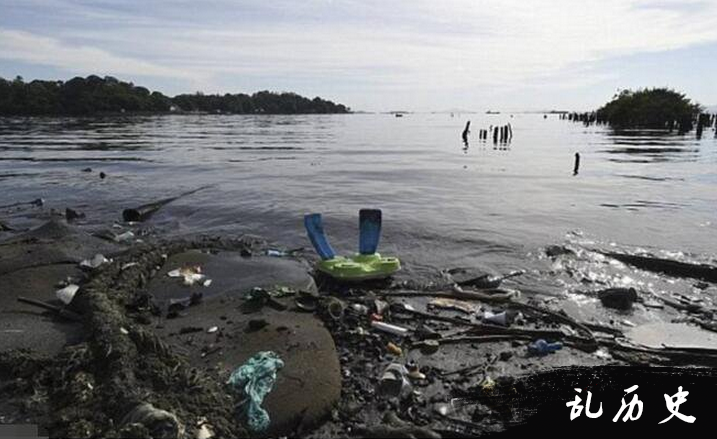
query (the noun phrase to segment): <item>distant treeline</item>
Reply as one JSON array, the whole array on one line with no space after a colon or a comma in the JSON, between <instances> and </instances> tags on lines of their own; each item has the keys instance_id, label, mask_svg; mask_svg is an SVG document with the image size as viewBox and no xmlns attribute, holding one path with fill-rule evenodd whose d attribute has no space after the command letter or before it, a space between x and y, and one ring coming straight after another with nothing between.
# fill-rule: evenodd
<instances>
[{"instance_id":1,"label":"distant treeline","mask_svg":"<svg viewBox=\"0 0 717 439\"><path fill-rule=\"evenodd\" d=\"M207 95L200 93L179 95L173 98L168 97L159 92L152 92L146 88L108 76L103 78L93 75L86 78L76 77L67 81L52 81L34 80L26 83L20 76L11 81L0 78L0 115L86 115L102 113L149 113L196 112L242 114L311 114L347 113L351 110L343 105L319 98L309 99L293 93L278 93L262 91L250 95L242 94Z\"/></svg>"},{"instance_id":2,"label":"distant treeline","mask_svg":"<svg viewBox=\"0 0 717 439\"><path fill-rule=\"evenodd\" d=\"M574 113L563 115L563 118L585 123L587 125L594 123L601 124L608 124L615 128L640 128L676 130L686 132L692 130L696 124L698 128L711 125L713 119L712 115L702 114L702 107L698 104L694 103L682 93L666 88L653 88L634 91L630 90L625 90L614 96L612 100L594 112L586 113Z\"/></svg>"}]
</instances>

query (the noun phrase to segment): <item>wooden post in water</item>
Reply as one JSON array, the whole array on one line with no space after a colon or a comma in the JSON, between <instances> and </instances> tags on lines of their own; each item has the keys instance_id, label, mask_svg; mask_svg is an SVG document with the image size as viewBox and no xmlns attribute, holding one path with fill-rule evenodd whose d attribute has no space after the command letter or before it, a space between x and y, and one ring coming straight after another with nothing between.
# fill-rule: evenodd
<instances>
[{"instance_id":1,"label":"wooden post in water","mask_svg":"<svg viewBox=\"0 0 717 439\"><path fill-rule=\"evenodd\" d=\"M580 155L577 151L575 154L574 165L573 175L575 176L578 175L579 171L580 163Z\"/></svg>"}]
</instances>

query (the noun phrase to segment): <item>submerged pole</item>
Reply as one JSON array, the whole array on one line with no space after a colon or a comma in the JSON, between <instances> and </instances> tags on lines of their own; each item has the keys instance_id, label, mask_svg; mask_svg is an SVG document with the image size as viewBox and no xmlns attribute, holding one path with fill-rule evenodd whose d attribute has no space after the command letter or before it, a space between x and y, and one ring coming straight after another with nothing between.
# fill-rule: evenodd
<instances>
[{"instance_id":1,"label":"submerged pole","mask_svg":"<svg viewBox=\"0 0 717 439\"><path fill-rule=\"evenodd\" d=\"M580 155L577 151L575 154L574 165L573 175L575 176L578 175L579 171L580 163Z\"/></svg>"}]
</instances>

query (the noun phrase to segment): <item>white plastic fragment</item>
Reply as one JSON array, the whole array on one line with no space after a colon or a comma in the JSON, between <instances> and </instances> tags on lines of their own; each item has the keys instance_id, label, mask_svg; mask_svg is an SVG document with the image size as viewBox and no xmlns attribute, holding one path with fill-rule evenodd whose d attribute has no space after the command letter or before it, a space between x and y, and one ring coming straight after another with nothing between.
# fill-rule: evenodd
<instances>
[{"instance_id":1,"label":"white plastic fragment","mask_svg":"<svg viewBox=\"0 0 717 439\"><path fill-rule=\"evenodd\" d=\"M211 285L212 281L211 279L208 279L204 281L203 284L204 287L209 287Z\"/></svg>"},{"instance_id":2,"label":"white plastic fragment","mask_svg":"<svg viewBox=\"0 0 717 439\"><path fill-rule=\"evenodd\" d=\"M394 325L378 321L372 321L371 326L375 329L385 332L400 336L404 336L408 333L408 329Z\"/></svg>"},{"instance_id":3,"label":"white plastic fragment","mask_svg":"<svg viewBox=\"0 0 717 439\"><path fill-rule=\"evenodd\" d=\"M198 282L202 282L203 286L208 286L212 283L209 279L209 284L206 284L205 277L201 272L201 266L191 266L189 267L184 267L172 270L167 273L167 276L172 277L182 277L185 285L192 285Z\"/></svg>"},{"instance_id":4,"label":"white plastic fragment","mask_svg":"<svg viewBox=\"0 0 717 439\"><path fill-rule=\"evenodd\" d=\"M66 305L70 303L73 299L76 293L79 289L79 286L75 284L70 284L63 288L56 291L56 297Z\"/></svg>"},{"instance_id":5,"label":"white plastic fragment","mask_svg":"<svg viewBox=\"0 0 717 439\"><path fill-rule=\"evenodd\" d=\"M129 231L128 231L116 236L114 238L116 242L123 242L131 239L135 236L133 232Z\"/></svg>"},{"instance_id":6,"label":"white plastic fragment","mask_svg":"<svg viewBox=\"0 0 717 439\"><path fill-rule=\"evenodd\" d=\"M123 327L120 327L120 332L125 335L128 335L129 333L129 331Z\"/></svg>"},{"instance_id":7,"label":"white plastic fragment","mask_svg":"<svg viewBox=\"0 0 717 439\"><path fill-rule=\"evenodd\" d=\"M212 326L214 327L210 327L207 331L207 333L214 333L218 331L218 327L216 326Z\"/></svg>"},{"instance_id":8,"label":"white plastic fragment","mask_svg":"<svg viewBox=\"0 0 717 439\"><path fill-rule=\"evenodd\" d=\"M123 271L131 267L138 265L138 263L136 262L128 262L130 263L126 263L121 266L121 270Z\"/></svg>"},{"instance_id":9,"label":"white plastic fragment","mask_svg":"<svg viewBox=\"0 0 717 439\"><path fill-rule=\"evenodd\" d=\"M94 269L102 265L103 264L111 262L111 260L106 258L103 254L97 254L91 259L86 259L80 262L79 266Z\"/></svg>"}]
</instances>

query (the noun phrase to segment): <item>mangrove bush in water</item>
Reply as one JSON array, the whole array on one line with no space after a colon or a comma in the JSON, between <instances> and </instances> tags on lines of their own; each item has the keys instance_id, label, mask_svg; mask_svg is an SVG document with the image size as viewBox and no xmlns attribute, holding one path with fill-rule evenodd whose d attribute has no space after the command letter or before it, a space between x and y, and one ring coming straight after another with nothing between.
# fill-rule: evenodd
<instances>
[{"instance_id":1,"label":"mangrove bush in water","mask_svg":"<svg viewBox=\"0 0 717 439\"><path fill-rule=\"evenodd\" d=\"M671 129L676 125L683 129L690 129L695 119L701 110L700 106L689 99L683 94L667 88L654 88L635 91L625 90L615 96L612 100L596 111L597 120L604 121L617 128L655 128L660 129L664 128Z\"/></svg>"},{"instance_id":2,"label":"mangrove bush in water","mask_svg":"<svg viewBox=\"0 0 717 439\"><path fill-rule=\"evenodd\" d=\"M11 81L0 78L0 115L88 115L102 113L162 113L174 111L244 114L266 113L275 114L349 113L347 106L319 98L309 99L294 93L278 93L263 91L251 95L241 94L207 95L200 93L179 95L173 98L168 97L159 92L151 92L146 88L108 76L103 78L92 75L86 78L76 77L67 81L52 81L34 80L26 83L20 76Z\"/></svg>"}]
</instances>

